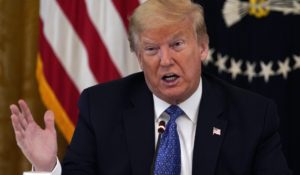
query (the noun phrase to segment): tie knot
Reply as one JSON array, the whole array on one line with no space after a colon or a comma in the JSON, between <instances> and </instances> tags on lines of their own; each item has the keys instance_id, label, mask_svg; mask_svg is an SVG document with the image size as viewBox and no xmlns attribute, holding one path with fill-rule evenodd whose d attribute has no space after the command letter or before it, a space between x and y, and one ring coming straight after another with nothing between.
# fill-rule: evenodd
<instances>
[{"instance_id":1,"label":"tie knot","mask_svg":"<svg viewBox=\"0 0 300 175\"><path fill-rule=\"evenodd\" d=\"M165 112L170 116L170 120L175 120L181 115L185 113L181 110L181 108L176 105L172 105L166 109Z\"/></svg>"}]
</instances>

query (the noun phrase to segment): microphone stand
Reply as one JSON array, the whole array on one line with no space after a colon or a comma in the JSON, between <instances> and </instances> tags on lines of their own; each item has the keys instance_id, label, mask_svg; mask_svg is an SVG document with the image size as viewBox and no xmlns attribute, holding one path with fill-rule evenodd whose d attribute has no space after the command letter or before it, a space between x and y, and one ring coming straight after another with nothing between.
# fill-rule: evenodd
<instances>
[{"instance_id":1,"label":"microphone stand","mask_svg":"<svg viewBox=\"0 0 300 175\"><path fill-rule=\"evenodd\" d=\"M159 123L158 130L159 136L158 134L158 139L156 149L154 154L154 158L151 166L151 170L150 175L154 175L155 164L157 157L158 152L160 145L161 136L165 130L165 121L161 120Z\"/></svg>"}]
</instances>

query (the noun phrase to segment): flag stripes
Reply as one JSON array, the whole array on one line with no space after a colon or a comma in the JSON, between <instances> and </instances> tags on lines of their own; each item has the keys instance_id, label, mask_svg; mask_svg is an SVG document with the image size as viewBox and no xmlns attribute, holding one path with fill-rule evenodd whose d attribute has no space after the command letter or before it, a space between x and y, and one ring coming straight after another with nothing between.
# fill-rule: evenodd
<instances>
[{"instance_id":1,"label":"flag stripes","mask_svg":"<svg viewBox=\"0 0 300 175\"><path fill-rule=\"evenodd\" d=\"M126 76L130 73L138 71L138 66L134 55L129 49L129 45L128 41L127 32L119 15L111 0L87 0L86 3L88 10L89 15L97 30L100 36L104 42L108 51L113 62L116 66L122 76ZM132 1L128 1L129 4Z\"/></svg>"},{"instance_id":2,"label":"flag stripes","mask_svg":"<svg viewBox=\"0 0 300 175\"><path fill-rule=\"evenodd\" d=\"M128 29L128 18L132 13L135 8L135 7L139 5L139 1L137 0L131 0L131 3L128 3L128 0L127 1L125 0L112 0L118 12L121 17L125 27L126 27L127 31Z\"/></svg>"},{"instance_id":3,"label":"flag stripes","mask_svg":"<svg viewBox=\"0 0 300 175\"><path fill-rule=\"evenodd\" d=\"M62 67L57 58L53 52L50 45L49 44L45 39L45 38L41 32L40 37L40 46L42 46L40 50L41 60L42 58L42 64L47 66L43 66L43 71L44 75L47 80L48 83L51 87L55 95L66 112L69 115L72 122L76 123L77 119L76 118L77 110L73 110L72 106L70 105L75 105L76 107L76 102L79 96L79 93L75 86L63 67ZM63 82L63 85L60 83Z\"/></svg>"},{"instance_id":4,"label":"flag stripes","mask_svg":"<svg viewBox=\"0 0 300 175\"><path fill-rule=\"evenodd\" d=\"M136 58L134 54L130 52L127 39L128 21L128 17L139 4L139 0L76 0L72 1L66 0L44 0L40 2L40 24L39 53L36 72L40 93L43 101L48 108L54 111L56 118L56 123L68 141L70 141L76 124L78 115L77 102L81 91L85 88L93 85L122 77L139 70Z\"/></svg>"},{"instance_id":5,"label":"flag stripes","mask_svg":"<svg viewBox=\"0 0 300 175\"><path fill-rule=\"evenodd\" d=\"M89 65L98 82L105 82L114 79L121 77L118 71L112 62L110 57L107 52L107 51L98 34L88 15L86 7L84 0L69 1L61 0L57 1L60 6L82 41L88 53Z\"/></svg>"},{"instance_id":6,"label":"flag stripes","mask_svg":"<svg viewBox=\"0 0 300 175\"><path fill-rule=\"evenodd\" d=\"M40 13L43 23L43 32L47 41L48 41L55 54L66 71L68 75L76 86L76 87L80 93L84 88L96 84L97 82L94 75L91 71L89 67L88 60L88 55L86 50L80 39L77 34L73 29L72 25L61 10L56 1L50 0L41 1L41 13ZM59 78L58 76L53 78Z\"/></svg>"}]
</instances>

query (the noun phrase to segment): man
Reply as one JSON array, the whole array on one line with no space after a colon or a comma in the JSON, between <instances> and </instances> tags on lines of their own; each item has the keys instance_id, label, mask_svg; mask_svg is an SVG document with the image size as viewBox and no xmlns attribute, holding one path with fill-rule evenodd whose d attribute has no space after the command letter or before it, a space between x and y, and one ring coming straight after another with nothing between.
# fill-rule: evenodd
<instances>
[{"instance_id":1,"label":"man","mask_svg":"<svg viewBox=\"0 0 300 175\"><path fill-rule=\"evenodd\" d=\"M144 175L152 172L157 175L168 174L186 175L195 174L208 175L215 174L220 175L247 174L280 175L289 174L288 168L281 150L280 139L277 132L278 122L274 105L271 101L262 97L231 86L211 76L201 73L201 63L208 56L208 37L203 17L202 7L187 0L149 0L136 9L130 20L129 38L131 49L136 53L142 72L131 75L123 79L99 85L86 89L81 95L79 102L80 114L78 124L62 165L62 174L78 175L77 174L93 175L97 174ZM56 157L57 150L56 135L54 127L54 114L48 110L45 115L45 131L36 125L25 102L21 100L19 104L21 110L15 105L11 106L13 124L18 145L37 171L47 171L56 174L60 174L60 165ZM156 131L161 120L167 123L165 132L159 137ZM155 147L160 137L160 141L155 152Z\"/></svg>"}]
</instances>

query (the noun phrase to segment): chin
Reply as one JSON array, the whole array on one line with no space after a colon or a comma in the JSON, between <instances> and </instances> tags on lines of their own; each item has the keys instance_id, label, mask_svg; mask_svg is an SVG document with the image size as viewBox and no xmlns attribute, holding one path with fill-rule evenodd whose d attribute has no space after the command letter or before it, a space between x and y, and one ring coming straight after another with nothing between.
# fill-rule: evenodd
<instances>
[{"instance_id":1,"label":"chin","mask_svg":"<svg viewBox=\"0 0 300 175\"><path fill-rule=\"evenodd\" d=\"M167 93L162 96L164 97L163 100L164 100L171 104L177 104L182 102L183 101L184 101L183 95L182 94L184 93Z\"/></svg>"}]
</instances>

